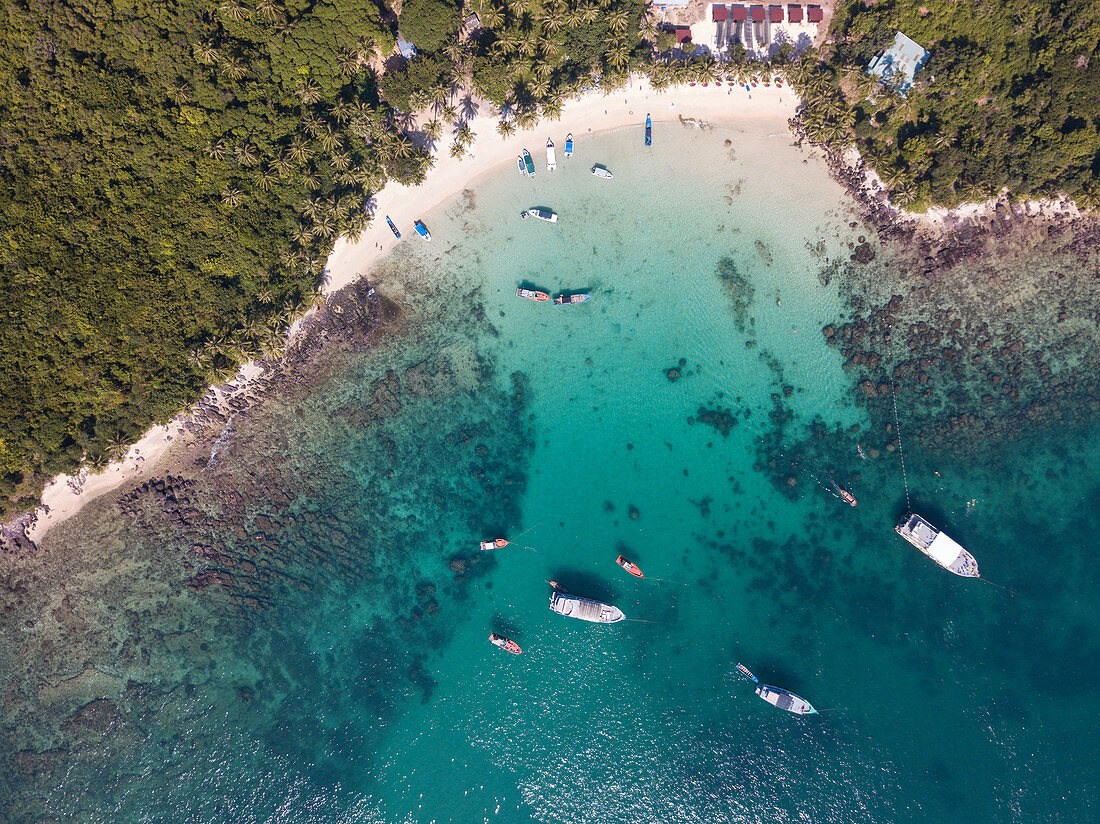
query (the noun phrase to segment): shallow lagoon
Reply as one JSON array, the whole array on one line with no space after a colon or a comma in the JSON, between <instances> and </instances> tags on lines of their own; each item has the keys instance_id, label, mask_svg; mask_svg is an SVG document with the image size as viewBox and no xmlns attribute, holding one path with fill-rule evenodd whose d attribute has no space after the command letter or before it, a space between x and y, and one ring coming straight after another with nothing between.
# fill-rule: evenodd
<instances>
[{"instance_id":1,"label":"shallow lagoon","mask_svg":"<svg viewBox=\"0 0 1100 824\"><path fill-rule=\"evenodd\" d=\"M20 641L21 671L8 664L9 707L46 706L60 717L37 721L34 736L5 716L18 747L63 748L19 782L22 809L83 821L614 821L1076 821L1099 801L1089 775L1095 747L1096 574L1087 563L1087 538L1099 495L1088 428L1047 432L957 455L921 452L922 436L899 413L915 505L975 552L988 579L1015 591L951 577L904 544L890 529L906 502L896 453L861 461L854 447L893 440L856 400L855 380L820 333L847 311L842 263L864 233L818 161L789 146L788 136L659 125L648 151L638 129L577 139L577 155L529 181L509 167L426 219L434 241L409 240L371 276L379 292L405 306L404 330L366 354L342 353L305 389L287 390L235 421L212 464L192 468L212 533L166 523L155 505L126 522L108 500L56 537L77 549L84 565L64 582L43 571L37 583L61 589L105 641L84 641L86 662L58 657L66 632L51 603ZM250 560L232 588L185 589L178 560L197 540ZM619 605L633 621L606 628L563 620L546 610L547 578ZM736 662L832 711L802 720L776 711L732 675ZM517 300L515 286L593 292L589 303L556 308ZM33 694L34 677L84 672L70 696ZM491 558L475 552L478 539L531 530ZM856 510L842 505L817 481L831 474L860 498ZM524 656L507 656L485 642L491 628L520 642ZM519 210L539 204L561 213L556 225L519 220ZM620 551L661 581L632 579L613 564ZM101 606L122 593L130 620ZM587 174L595 161L613 169L613 182ZM217 502L233 489L245 514Z\"/></svg>"}]
</instances>

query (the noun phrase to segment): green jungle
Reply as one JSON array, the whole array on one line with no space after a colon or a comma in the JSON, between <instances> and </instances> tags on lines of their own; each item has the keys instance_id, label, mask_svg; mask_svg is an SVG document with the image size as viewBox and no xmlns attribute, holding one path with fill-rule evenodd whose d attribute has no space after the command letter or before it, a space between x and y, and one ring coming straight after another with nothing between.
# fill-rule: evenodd
<instances>
[{"instance_id":1,"label":"green jungle","mask_svg":"<svg viewBox=\"0 0 1100 824\"><path fill-rule=\"evenodd\" d=\"M251 0L91 3L86 0L12 0L0 29L0 176L0 274L6 306L0 333L0 515L32 509L46 480L57 473L102 468L155 422L165 422L248 359L278 357L289 325L318 300L326 258L338 234L356 236L370 221L369 199L386 181L421 182L446 135L447 151L460 158L474 137L467 123L479 98L497 107L501 135L560 114L564 101L585 90L615 88L633 72L646 74L654 86L733 75L741 79L784 74L805 102L799 119L811 138L836 150L854 143L903 204L952 205L1008 190L1016 198L1065 194L1089 208L1100 206L1100 19L1088 1L944 0L839 4L825 46L797 54L787 45L766 64L736 52L722 65L706 54L685 54L653 8L640 0L489 0L460 6L447 0L409 0L399 6L368 0ZM873 81L863 69L900 28L933 53L907 96ZM419 52L408 61L395 53L398 30Z\"/></svg>"}]
</instances>

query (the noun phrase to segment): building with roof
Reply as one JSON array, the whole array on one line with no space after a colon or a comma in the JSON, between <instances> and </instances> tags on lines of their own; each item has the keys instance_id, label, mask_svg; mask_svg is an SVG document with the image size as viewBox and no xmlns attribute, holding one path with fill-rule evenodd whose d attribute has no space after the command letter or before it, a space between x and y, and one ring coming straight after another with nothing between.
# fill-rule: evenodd
<instances>
[{"instance_id":1,"label":"building with roof","mask_svg":"<svg viewBox=\"0 0 1100 824\"><path fill-rule=\"evenodd\" d=\"M883 84L891 86L904 96L912 86L917 72L929 58L930 52L899 31L891 47L873 59L868 65L867 70L868 74L877 77Z\"/></svg>"},{"instance_id":2,"label":"building with roof","mask_svg":"<svg viewBox=\"0 0 1100 824\"><path fill-rule=\"evenodd\" d=\"M806 7L806 13L807 21L811 23L821 23L823 20L823 11L821 7L812 5Z\"/></svg>"},{"instance_id":3,"label":"building with roof","mask_svg":"<svg viewBox=\"0 0 1100 824\"><path fill-rule=\"evenodd\" d=\"M416 47L410 42L403 39L399 33L397 40L397 45L400 55L407 60L415 58L417 55Z\"/></svg>"}]
</instances>

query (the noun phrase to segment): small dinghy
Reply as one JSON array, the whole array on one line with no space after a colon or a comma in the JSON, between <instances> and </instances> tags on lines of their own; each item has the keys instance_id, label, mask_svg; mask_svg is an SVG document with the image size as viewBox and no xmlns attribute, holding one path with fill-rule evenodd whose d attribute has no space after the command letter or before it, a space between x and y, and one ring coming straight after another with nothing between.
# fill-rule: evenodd
<instances>
[{"instance_id":1,"label":"small dinghy","mask_svg":"<svg viewBox=\"0 0 1100 824\"><path fill-rule=\"evenodd\" d=\"M552 223L556 223L558 219L558 215L549 209L543 209L539 207L533 207L520 213L521 217L525 219L528 217L534 217L540 220Z\"/></svg>"},{"instance_id":2,"label":"small dinghy","mask_svg":"<svg viewBox=\"0 0 1100 824\"><path fill-rule=\"evenodd\" d=\"M432 237L430 232L421 220L415 220L414 225L415 231L426 241L431 241Z\"/></svg>"},{"instance_id":3,"label":"small dinghy","mask_svg":"<svg viewBox=\"0 0 1100 824\"><path fill-rule=\"evenodd\" d=\"M567 305L581 303L589 300L593 297L589 294L581 294L567 295L563 294L554 298L554 305Z\"/></svg>"},{"instance_id":4,"label":"small dinghy","mask_svg":"<svg viewBox=\"0 0 1100 824\"><path fill-rule=\"evenodd\" d=\"M517 655L522 654L522 649L516 642L495 633L491 633L488 640L494 645L510 653Z\"/></svg>"},{"instance_id":5,"label":"small dinghy","mask_svg":"<svg viewBox=\"0 0 1100 824\"><path fill-rule=\"evenodd\" d=\"M541 302L549 301L550 297L547 293L523 288L518 288L516 293L519 297L534 301Z\"/></svg>"},{"instance_id":6,"label":"small dinghy","mask_svg":"<svg viewBox=\"0 0 1100 824\"><path fill-rule=\"evenodd\" d=\"M596 623L615 623L625 619L624 613L615 606L591 599L569 594L557 590L551 593L549 607L551 611L563 616Z\"/></svg>"},{"instance_id":7,"label":"small dinghy","mask_svg":"<svg viewBox=\"0 0 1100 824\"><path fill-rule=\"evenodd\" d=\"M620 555L616 559L617 564L630 574L641 579L645 577L641 570L636 564Z\"/></svg>"},{"instance_id":8,"label":"small dinghy","mask_svg":"<svg viewBox=\"0 0 1100 824\"><path fill-rule=\"evenodd\" d=\"M605 167L598 165L594 165L591 169L591 174L602 179L613 179L613 174Z\"/></svg>"},{"instance_id":9,"label":"small dinghy","mask_svg":"<svg viewBox=\"0 0 1100 824\"><path fill-rule=\"evenodd\" d=\"M510 543L508 540L501 538L490 540L480 542L480 549L483 551L487 551L497 549L501 549L507 547Z\"/></svg>"},{"instance_id":10,"label":"small dinghy","mask_svg":"<svg viewBox=\"0 0 1100 824\"><path fill-rule=\"evenodd\" d=\"M808 701L789 691L769 685L763 684L742 664L738 662L737 667L738 672L747 679L757 684L755 691L757 695L767 702L778 708L796 714L814 714L818 712Z\"/></svg>"},{"instance_id":11,"label":"small dinghy","mask_svg":"<svg viewBox=\"0 0 1100 824\"><path fill-rule=\"evenodd\" d=\"M401 239L401 233L388 215L387 215L385 219L389 227L397 239Z\"/></svg>"},{"instance_id":12,"label":"small dinghy","mask_svg":"<svg viewBox=\"0 0 1100 824\"><path fill-rule=\"evenodd\" d=\"M565 157L570 157L573 155L574 145L573 137L572 133L569 133L566 138L565 151Z\"/></svg>"}]
</instances>

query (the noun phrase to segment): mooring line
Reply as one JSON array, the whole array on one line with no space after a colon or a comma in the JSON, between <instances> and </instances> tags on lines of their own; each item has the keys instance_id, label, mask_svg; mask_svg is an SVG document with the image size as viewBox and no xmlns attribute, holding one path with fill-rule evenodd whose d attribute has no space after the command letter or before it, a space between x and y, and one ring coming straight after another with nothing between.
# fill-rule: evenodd
<instances>
[{"instance_id":1,"label":"mooring line","mask_svg":"<svg viewBox=\"0 0 1100 824\"><path fill-rule=\"evenodd\" d=\"M900 459L907 504L907 511L911 511L911 503L904 458L904 452L896 399L896 385L891 378L891 392L895 417L895 425L897 434L899 455Z\"/></svg>"}]
</instances>

